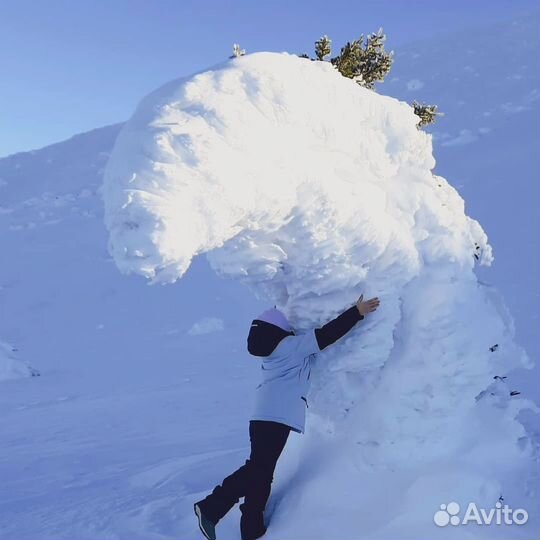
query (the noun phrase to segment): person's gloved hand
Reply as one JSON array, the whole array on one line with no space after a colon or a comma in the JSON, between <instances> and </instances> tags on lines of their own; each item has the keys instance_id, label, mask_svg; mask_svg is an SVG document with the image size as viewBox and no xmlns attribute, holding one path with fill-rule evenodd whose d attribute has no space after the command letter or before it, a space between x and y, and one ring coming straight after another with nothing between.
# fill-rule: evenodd
<instances>
[{"instance_id":1,"label":"person's gloved hand","mask_svg":"<svg viewBox=\"0 0 540 540\"><path fill-rule=\"evenodd\" d=\"M377 296L366 301L363 301L363 293L358 300L356 306L360 314L364 316L368 313L375 311L379 307L380 302Z\"/></svg>"}]
</instances>

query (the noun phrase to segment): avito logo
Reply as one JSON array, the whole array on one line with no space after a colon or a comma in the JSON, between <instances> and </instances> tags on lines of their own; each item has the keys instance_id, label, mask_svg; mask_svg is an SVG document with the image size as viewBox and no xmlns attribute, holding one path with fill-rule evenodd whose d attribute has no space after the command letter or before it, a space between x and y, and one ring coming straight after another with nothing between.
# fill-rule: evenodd
<instances>
[{"instance_id":1,"label":"avito logo","mask_svg":"<svg viewBox=\"0 0 540 540\"><path fill-rule=\"evenodd\" d=\"M474 502L469 503L462 518L459 514L461 510L460 505L456 502L451 502L447 504L441 504L439 510L435 512L433 517L435 524L441 527L449 525L455 526L473 523L480 525L488 525L492 524L501 525L521 525L526 523L528 519L528 512L522 508L514 510L507 505L498 501L492 509L479 508Z\"/></svg>"}]
</instances>

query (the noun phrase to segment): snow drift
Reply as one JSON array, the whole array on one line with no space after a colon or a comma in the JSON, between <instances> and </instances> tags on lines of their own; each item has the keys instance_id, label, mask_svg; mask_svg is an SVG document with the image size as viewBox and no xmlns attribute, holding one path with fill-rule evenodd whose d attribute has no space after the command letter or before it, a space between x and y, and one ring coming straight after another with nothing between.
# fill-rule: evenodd
<instances>
[{"instance_id":1,"label":"snow drift","mask_svg":"<svg viewBox=\"0 0 540 540\"><path fill-rule=\"evenodd\" d=\"M33 368L26 362L17 358L15 355L16 349L7 343L0 341L0 381L24 377L39 376L39 371Z\"/></svg>"},{"instance_id":2,"label":"snow drift","mask_svg":"<svg viewBox=\"0 0 540 540\"><path fill-rule=\"evenodd\" d=\"M513 321L497 292L477 281L474 264L490 265L494 256L479 222L466 216L463 199L445 179L432 173L435 164L430 136L417 128L418 119L408 104L374 93L341 76L329 63L312 61L284 53L257 53L228 61L209 70L169 83L146 97L120 133L106 170L104 183L105 221L110 234L109 248L121 272L144 275L154 283L171 283L184 275L194 257L205 252L215 272L247 283L256 293L284 310L298 329L322 323L347 307L361 294L381 297L381 307L338 346L320 355L316 367L300 464L294 471L292 450L285 458L292 486L285 494L289 501L300 500L313 530L300 529L306 537L331 538L332 525L327 516L328 500L321 500L319 491L331 489L336 499L345 493L358 493L367 474L379 474L381 502L399 482L410 524L419 519L406 504L412 504L425 522L445 499L493 504L512 480L521 494L525 491L520 477L529 450L523 428L514 417L528 402L510 394L502 375L529 362L524 351L513 342ZM355 527L360 494L332 508L332 518ZM279 520L288 505L277 506L274 523L281 535L293 534L296 521ZM401 518L394 525L404 539L411 530ZM425 476L404 474L421 466ZM389 522L384 534L396 534ZM254 314L245 313L246 325Z\"/></svg>"}]
</instances>

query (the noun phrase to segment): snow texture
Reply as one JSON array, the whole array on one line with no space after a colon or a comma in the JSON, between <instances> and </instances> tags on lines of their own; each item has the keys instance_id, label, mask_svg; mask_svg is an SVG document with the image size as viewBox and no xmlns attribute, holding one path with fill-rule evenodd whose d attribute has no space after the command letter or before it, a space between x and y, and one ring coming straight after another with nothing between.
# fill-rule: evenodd
<instances>
[{"instance_id":1,"label":"snow texture","mask_svg":"<svg viewBox=\"0 0 540 540\"><path fill-rule=\"evenodd\" d=\"M445 179L433 173L432 137L416 127L418 120L408 104L370 91L341 76L329 63L314 62L284 53L258 53L237 58L195 75L169 83L146 97L120 133L106 169L103 191L110 252L121 272L141 274L154 283L171 283L182 277L196 255L206 254L215 272L247 284L261 297L283 309L297 328L304 329L322 323L349 306L361 294L381 298L380 310L367 318L340 344L320 355L314 373L306 438L283 457L290 484L274 501L275 534L328 537L336 520L350 520L361 503L328 505L318 494L330 481L335 493L354 493L371 474L421 473L400 497L411 511L388 523L366 523L366 532L377 529L382 537L392 537L419 513L453 493L454 501L493 504L510 479L526 478L529 445L516 415L530 403L510 394L497 377L530 363L524 351L515 343L513 321L499 294L476 279L475 264L490 265L494 255L481 225L465 213L463 198ZM300 496L303 519L287 519L287 510ZM374 493L384 505L388 492Z\"/></svg>"},{"instance_id":2,"label":"snow texture","mask_svg":"<svg viewBox=\"0 0 540 540\"><path fill-rule=\"evenodd\" d=\"M188 335L202 335L220 331L224 330L224 324L222 319L214 317L205 317L192 325L192 326L188 331Z\"/></svg>"},{"instance_id":3,"label":"snow texture","mask_svg":"<svg viewBox=\"0 0 540 540\"><path fill-rule=\"evenodd\" d=\"M10 379L15 379L23 377L38 376L39 372L35 369L25 362L17 358L15 354L16 350L14 347L4 342L0 341L0 381L4 381Z\"/></svg>"}]
</instances>

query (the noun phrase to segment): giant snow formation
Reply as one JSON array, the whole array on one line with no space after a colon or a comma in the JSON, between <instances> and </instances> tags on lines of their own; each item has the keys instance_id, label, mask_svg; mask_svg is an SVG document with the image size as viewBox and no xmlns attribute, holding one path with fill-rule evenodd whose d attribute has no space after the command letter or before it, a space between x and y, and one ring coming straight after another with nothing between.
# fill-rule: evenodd
<instances>
[{"instance_id":1,"label":"giant snow formation","mask_svg":"<svg viewBox=\"0 0 540 540\"><path fill-rule=\"evenodd\" d=\"M429 510L449 497L494 504L528 451L523 429L515 417L527 401L509 395L504 381L496 378L529 361L513 340L513 322L497 292L476 279L474 265L492 263L492 252L482 227L465 213L464 200L445 179L434 174L431 136L416 128L419 119L408 104L360 87L338 73L330 63L313 61L285 53L257 53L228 61L211 69L167 84L145 98L120 134L106 170L104 195L111 252L121 272L141 274L155 283L171 283L183 276L195 256L205 253L216 272L246 283L259 295L282 308L299 330L324 322L352 304L360 294L381 297L381 309L361 322L349 337L317 358L305 436L296 467L289 453L289 478L296 478L286 496L290 502L302 495L302 510L318 535L331 528L319 490L331 488L335 497L360 491L365 474L396 474L422 465L423 476L402 483L401 497ZM358 503L350 501L332 506L332 519L347 519ZM279 520L287 505L277 505L275 517L283 532L291 532L298 520ZM387 494L382 486L379 496L383 502ZM246 314L246 330L253 314Z\"/></svg>"}]
</instances>

